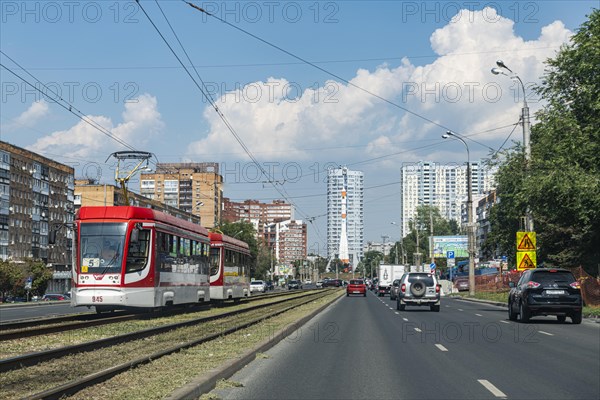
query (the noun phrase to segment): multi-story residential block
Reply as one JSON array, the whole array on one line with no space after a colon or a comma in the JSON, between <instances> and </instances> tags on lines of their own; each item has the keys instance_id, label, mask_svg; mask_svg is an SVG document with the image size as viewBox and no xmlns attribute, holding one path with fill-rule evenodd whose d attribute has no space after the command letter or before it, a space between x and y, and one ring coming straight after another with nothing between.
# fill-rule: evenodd
<instances>
[{"instance_id":1,"label":"multi-story residential block","mask_svg":"<svg viewBox=\"0 0 600 400\"><path fill-rule=\"evenodd\" d=\"M339 257L340 241L343 241L343 229L346 234L348 253L352 267L355 268L363 257L364 209L364 183L363 172L350 170L345 168L332 169L328 170L327 187L327 254L329 259ZM345 201L342 197L345 190ZM342 227L344 220L346 226Z\"/></svg>"},{"instance_id":2,"label":"multi-story residential block","mask_svg":"<svg viewBox=\"0 0 600 400\"><path fill-rule=\"evenodd\" d=\"M376 251L381 253L386 256L390 254L390 250L395 246L395 242L377 242L367 241L363 248L363 253L365 253L371 251Z\"/></svg>"},{"instance_id":3,"label":"multi-story residential block","mask_svg":"<svg viewBox=\"0 0 600 400\"><path fill-rule=\"evenodd\" d=\"M246 221L253 222L260 238L264 233L264 227L273 223L288 220L294 219L294 211L292 205L282 200L275 200L271 203L262 203L256 200L246 200L242 202L233 202L228 198L224 198L224 209L222 215L222 219L227 222Z\"/></svg>"},{"instance_id":4,"label":"multi-story residential block","mask_svg":"<svg viewBox=\"0 0 600 400\"><path fill-rule=\"evenodd\" d=\"M221 214L223 198L222 193L223 179L219 172L219 163L206 162L208 163L158 163L154 172L141 172L140 177L140 194L148 198L200 217L204 226L211 228L217 225L221 218Z\"/></svg>"},{"instance_id":5,"label":"multi-story residential block","mask_svg":"<svg viewBox=\"0 0 600 400\"><path fill-rule=\"evenodd\" d=\"M305 260L307 255L307 225L299 220L286 220L265 225L265 231L264 235L268 238L267 241L272 246L278 267L285 266L288 271L296 260ZM282 271L282 268L277 269Z\"/></svg>"},{"instance_id":6,"label":"multi-story residential block","mask_svg":"<svg viewBox=\"0 0 600 400\"><path fill-rule=\"evenodd\" d=\"M476 233L476 249L478 249L478 257L481 259L492 259L499 258L501 255L495 246L491 245L488 247L484 246L487 238L491 231L491 227L489 219L490 208L499 201L495 190L494 190L484 196L477 202L476 215L477 228Z\"/></svg>"},{"instance_id":7,"label":"multi-story residential block","mask_svg":"<svg viewBox=\"0 0 600 400\"><path fill-rule=\"evenodd\" d=\"M73 231L71 227L74 213L73 203L74 197L74 168L57 162L22 148L0 141L0 259L5 260L17 261L27 258L40 259L53 269L53 280L48 287L48 291L64 292L70 289L70 273L72 261ZM55 243L49 243L49 233L52 229L57 232Z\"/></svg>"},{"instance_id":8,"label":"multi-story residential block","mask_svg":"<svg viewBox=\"0 0 600 400\"><path fill-rule=\"evenodd\" d=\"M409 232L409 223L415 216L417 207L422 204L437 207L444 218L462 224L466 222L467 180L467 168L466 164L450 163L444 164L426 161L421 161L412 163L404 163L400 172L400 184L401 188L400 205L400 219L401 237L406 236ZM487 193L494 188L494 178L495 170L488 167L483 161L471 163L471 180L473 197Z\"/></svg>"},{"instance_id":9,"label":"multi-story residential block","mask_svg":"<svg viewBox=\"0 0 600 400\"><path fill-rule=\"evenodd\" d=\"M151 208L197 224L202 225L201 218L198 216L148 198L139 194L128 191L128 203L125 200L125 196L121 188L113 185L105 184L101 184L93 180L85 179L75 179L74 202L76 211L82 206L120 206L128 204L133 206Z\"/></svg>"}]
</instances>

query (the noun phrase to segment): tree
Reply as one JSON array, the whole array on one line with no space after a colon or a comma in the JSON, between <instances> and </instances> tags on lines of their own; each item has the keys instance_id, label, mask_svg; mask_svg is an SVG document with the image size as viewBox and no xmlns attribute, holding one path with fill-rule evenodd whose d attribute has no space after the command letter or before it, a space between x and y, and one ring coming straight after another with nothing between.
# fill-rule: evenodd
<instances>
[{"instance_id":1,"label":"tree","mask_svg":"<svg viewBox=\"0 0 600 400\"><path fill-rule=\"evenodd\" d=\"M377 266L381 263L379 262L384 260L384 253L377 251L366 251L364 256L360 263L360 268L364 270L366 276L376 276L377 272Z\"/></svg>"},{"instance_id":2,"label":"tree","mask_svg":"<svg viewBox=\"0 0 600 400\"><path fill-rule=\"evenodd\" d=\"M275 257L271 248L268 244L263 241L259 242L258 251L255 268L253 269L253 273L252 278L263 279L271 278L270 272L276 272L271 270L276 264Z\"/></svg>"},{"instance_id":3,"label":"tree","mask_svg":"<svg viewBox=\"0 0 600 400\"><path fill-rule=\"evenodd\" d=\"M17 263L0 260L0 294L10 294L18 296L23 296L26 294L25 283L28 278L32 277L32 284L30 293L34 295L44 295L49 282L52 278L52 272L42 261L38 260L27 259L22 262Z\"/></svg>"},{"instance_id":4,"label":"tree","mask_svg":"<svg viewBox=\"0 0 600 400\"><path fill-rule=\"evenodd\" d=\"M515 148L506 153L507 159L501 162L497 180L497 192L500 202L491 209L492 232L491 239L514 260L515 248L515 234L520 225L520 219L528 206L532 213L537 234L537 257L538 263L571 267L582 265L590 274L596 275L600 256L600 163L600 75L597 70L600 63L600 11L595 9L571 40L570 44L563 46L555 58L547 61L548 67L540 85L535 89L547 103L536 115L538 123L531 128L531 163L526 166L520 147Z\"/></svg>"},{"instance_id":5,"label":"tree","mask_svg":"<svg viewBox=\"0 0 600 400\"><path fill-rule=\"evenodd\" d=\"M416 219L409 222L409 232L404 238L401 246L399 242L395 245L400 247L397 258L402 259L402 249L406 257L406 261L415 264L414 253L421 252L421 262L429 261L428 255L430 254L429 239L431 235L433 225L433 236L457 235L459 231L456 221L450 221L444 218L437 207L429 205L421 205L416 208ZM419 245L417 249L417 233L418 232ZM395 258L395 253L390 255Z\"/></svg>"},{"instance_id":6,"label":"tree","mask_svg":"<svg viewBox=\"0 0 600 400\"><path fill-rule=\"evenodd\" d=\"M322 257L314 254L309 254L309 256L315 256L315 258L313 264L314 267L318 272L320 274L324 273L327 265L327 258Z\"/></svg>"}]
</instances>

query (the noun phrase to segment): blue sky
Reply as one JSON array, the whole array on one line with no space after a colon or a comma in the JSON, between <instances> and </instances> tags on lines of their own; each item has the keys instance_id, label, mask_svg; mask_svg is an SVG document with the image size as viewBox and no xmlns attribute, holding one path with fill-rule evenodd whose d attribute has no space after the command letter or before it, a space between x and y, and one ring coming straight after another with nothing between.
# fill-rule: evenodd
<instances>
[{"instance_id":1,"label":"blue sky","mask_svg":"<svg viewBox=\"0 0 600 400\"><path fill-rule=\"evenodd\" d=\"M249 159L157 33L135 1L1 1L0 49L43 83L60 92L63 98L134 148L154 153L160 162L211 161L222 163L226 196L236 200L251 198L269 201L286 195L297 207L296 218L318 217L309 227L309 248L324 252L326 192L323 169L330 165L346 165L365 173L365 239L378 241L383 234L398 239L397 228L389 223L398 219L398 176L401 163L428 160L439 162L465 162L464 147L459 143L442 142L441 135L447 128L477 140L469 142L473 159L486 156L502 144L518 120L522 99L514 83L507 78L494 76L488 71L501 58L531 87L543 73L545 59L552 56L585 19L597 1L404 2L398 1L194 2L230 24L205 15L179 0L140 3L181 58L186 59L167 23L171 24L221 111L262 166L274 173L272 177L279 192L259 176ZM0 139L74 166L79 176L94 166L100 168L102 180L109 183L113 176L112 165L104 163L109 154L125 148L29 87L5 68L1 68ZM0 58L3 65L31 82L35 81L3 54ZM326 73L260 41L235 26L316 65ZM541 104L530 93L529 102L534 112ZM520 140L519 127L509 140ZM370 93L395 103L390 105Z\"/></svg>"}]
</instances>

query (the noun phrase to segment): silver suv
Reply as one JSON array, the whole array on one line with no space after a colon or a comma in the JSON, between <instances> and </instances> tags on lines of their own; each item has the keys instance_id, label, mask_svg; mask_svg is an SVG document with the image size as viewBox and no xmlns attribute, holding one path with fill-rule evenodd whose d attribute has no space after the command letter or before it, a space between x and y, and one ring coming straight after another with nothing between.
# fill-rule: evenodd
<instances>
[{"instance_id":1,"label":"silver suv","mask_svg":"<svg viewBox=\"0 0 600 400\"><path fill-rule=\"evenodd\" d=\"M397 310L403 311L407 305L422 306L429 306L431 311L440 312L440 287L435 276L429 273L419 272L410 272L403 275L400 280L400 289L397 295Z\"/></svg>"}]
</instances>

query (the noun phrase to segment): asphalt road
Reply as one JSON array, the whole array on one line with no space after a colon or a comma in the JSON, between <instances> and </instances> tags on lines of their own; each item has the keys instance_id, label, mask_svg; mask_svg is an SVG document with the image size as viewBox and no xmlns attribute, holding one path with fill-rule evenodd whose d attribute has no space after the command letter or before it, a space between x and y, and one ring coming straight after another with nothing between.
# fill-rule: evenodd
<instances>
[{"instance_id":1,"label":"asphalt road","mask_svg":"<svg viewBox=\"0 0 600 400\"><path fill-rule=\"evenodd\" d=\"M61 301L43 302L39 302L7 304L0 305L0 324L20 320L53 316L58 315L64 315L90 312L95 313L95 308L88 309L87 307L71 307L69 301Z\"/></svg>"},{"instance_id":2,"label":"asphalt road","mask_svg":"<svg viewBox=\"0 0 600 400\"><path fill-rule=\"evenodd\" d=\"M387 298L380 298L369 292L367 297L343 297L305 325L292 331L291 335L230 378L244 387L214 390L214 394L223 399L537 399L600 399L600 324L585 320L581 325L559 324L554 317L535 317L530 324L508 321L506 308L443 297L441 312L430 312L428 308L408 307L406 311L396 311L395 304Z\"/></svg>"}]
</instances>

